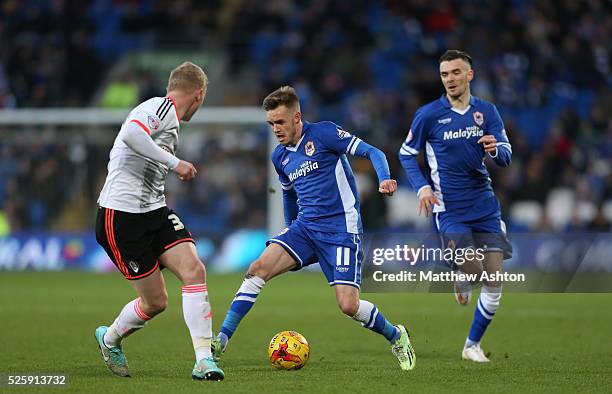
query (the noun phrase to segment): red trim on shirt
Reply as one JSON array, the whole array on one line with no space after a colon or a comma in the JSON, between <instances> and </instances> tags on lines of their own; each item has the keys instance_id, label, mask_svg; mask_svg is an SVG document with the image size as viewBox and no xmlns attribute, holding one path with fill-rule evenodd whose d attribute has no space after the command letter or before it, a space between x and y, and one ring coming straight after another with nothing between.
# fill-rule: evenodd
<instances>
[{"instance_id":1,"label":"red trim on shirt","mask_svg":"<svg viewBox=\"0 0 612 394\"><path fill-rule=\"evenodd\" d=\"M136 119L131 119L133 120L129 121L138 124L150 137L151 133L148 127L146 127L143 123Z\"/></svg>"}]
</instances>

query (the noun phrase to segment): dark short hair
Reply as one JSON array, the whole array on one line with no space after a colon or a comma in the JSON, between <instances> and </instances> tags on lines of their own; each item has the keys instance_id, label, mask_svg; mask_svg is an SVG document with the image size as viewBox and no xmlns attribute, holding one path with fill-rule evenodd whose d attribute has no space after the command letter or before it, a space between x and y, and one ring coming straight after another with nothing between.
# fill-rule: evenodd
<instances>
[{"instance_id":1,"label":"dark short hair","mask_svg":"<svg viewBox=\"0 0 612 394\"><path fill-rule=\"evenodd\" d=\"M282 105L286 106L288 108L295 108L299 107L299 98L294 88L290 86L282 86L265 97L262 104L263 109L266 111L274 110L275 109Z\"/></svg>"},{"instance_id":2,"label":"dark short hair","mask_svg":"<svg viewBox=\"0 0 612 394\"><path fill-rule=\"evenodd\" d=\"M441 63L445 61L449 61L457 59L461 59L465 61L471 66L472 64L472 59L470 55L465 52L459 50L451 49L452 50L447 50L439 59L439 63Z\"/></svg>"}]
</instances>

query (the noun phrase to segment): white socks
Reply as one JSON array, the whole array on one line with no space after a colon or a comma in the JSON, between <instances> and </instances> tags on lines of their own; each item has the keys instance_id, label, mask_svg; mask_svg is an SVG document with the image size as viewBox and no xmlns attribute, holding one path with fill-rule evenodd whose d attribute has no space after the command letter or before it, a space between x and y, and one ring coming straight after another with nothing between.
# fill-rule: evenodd
<instances>
[{"instance_id":1,"label":"white socks","mask_svg":"<svg viewBox=\"0 0 612 394\"><path fill-rule=\"evenodd\" d=\"M262 278L255 276L245 279L238 290L236 295L242 294L246 294L252 297L256 298L265 284L265 282Z\"/></svg>"},{"instance_id":2,"label":"white socks","mask_svg":"<svg viewBox=\"0 0 612 394\"><path fill-rule=\"evenodd\" d=\"M371 302L363 300L359 300L359 305L357 313L353 317L354 320L361 322L363 326L367 326L370 322L370 318L375 316L372 316L372 312L375 307Z\"/></svg>"},{"instance_id":3,"label":"white socks","mask_svg":"<svg viewBox=\"0 0 612 394\"><path fill-rule=\"evenodd\" d=\"M138 298L126 304L118 316L107 331L104 337L104 341L107 347L114 347L119 345L122 339L128 336L137 330L142 328L151 317L147 316L141 309L140 305L141 299Z\"/></svg>"},{"instance_id":4,"label":"white socks","mask_svg":"<svg viewBox=\"0 0 612 394\"><path fill-rule=\"evenodd\" d=\"M500 300L502 295L502 287L492 287L484 285L483 284L479 298L482 307L481 311L485 317L491 319L496 312L500 304Z\"/></svg>"},{"instance_id":5,"label":"white socks","mask_svg":"<svg viewBox=\"0 0 612 394\"><path fill-rule=\"evenodd\" d=\"M182 286L183 310L183 315L191 336L197 361L207 357L211 357L212 323L212 315L211 308L208 298L207 284L197 284ZM145 323L152 318L148 316L141 310L140 304L141 299L137 298L126 305L112 324L107 331L104 337L104 341L107 347L112 347L117 346L121 343L122 339L128 336L137 330L143 328Z\"/></svg>"},{"instance_id":6,"label":"white socks","mask_svg":"<svg viewBox=\"0 0 612 394\"><path fill-rule=\"evenodd\" d=\"M211 357L212 323L212 312L208 297L207 284L197 284L195 285L187 285L182 287L183 309L183 315L191 335L197 361L207 357Z\"/></svg>"}]
</instances>

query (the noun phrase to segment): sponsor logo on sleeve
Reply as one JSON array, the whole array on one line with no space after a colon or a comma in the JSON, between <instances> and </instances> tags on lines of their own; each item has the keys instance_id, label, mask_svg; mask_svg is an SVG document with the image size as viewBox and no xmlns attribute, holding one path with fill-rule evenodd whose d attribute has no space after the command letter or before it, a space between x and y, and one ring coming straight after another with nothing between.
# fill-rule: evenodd
<instances>
[{"instance_id":1,"label":"sponsor logo on sleeve","mask_svg":"<svg viewBox=\"0 0 612 394\"><path fill-rule=\"evenodd\" d=\"M148 124L151 130L157 131L159 129L160 125L160 121L155 117L151 115L149 115L148 118Z\"/></svg>"},{"instance_id":2,"label":"sponsor logo on sleeve","mask_svg":"<svg viewBox=\"0 0 612 394\"><path fill-rule=\"evenodd\" d=\"M342 129L338 128L337 130L338 132L338 136L343 139L346 138L350 137L351 135L350 133Z\"/></svg>"}]
</instances>

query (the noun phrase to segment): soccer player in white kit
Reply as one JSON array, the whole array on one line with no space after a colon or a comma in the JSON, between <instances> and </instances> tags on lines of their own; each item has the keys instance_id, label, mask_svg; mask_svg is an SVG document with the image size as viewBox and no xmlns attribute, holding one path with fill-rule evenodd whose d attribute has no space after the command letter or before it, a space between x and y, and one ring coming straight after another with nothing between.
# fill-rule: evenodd
<instances>
[{"instance_id":1,"label":"soccer player in white kit","mask_svg":"<svg viewBox=\"0 0 612 394\"><path fill-rule=\"evenodd\" d=\"M154 97L140 104L129 113L116 138L110 154L107 178L98 200L99 206L96 223L96 238L119 270L135 289L139 297L126 304L111 325L97 327L95 337L105 363L115 375L130 376L127 360L121 346L122 340L134 332L144 327L147 321L165 310L168 297L161 268L167 268L182 282L183 314L192 338L196 359L192 374L194 380L223 380L224 374L212 359L210 347L212 332L211 307L208 300L205 269L196 252L195 241L176 213L166 206L164 191L165 178L173 170L181 180L188 181L194 178L197 172L193 164L175 157L181 120L189 121L202 104L206 93L208 78L200 67L190 62L186 62L171 71L165 97Z\"/></svg>"}]
</instances>

